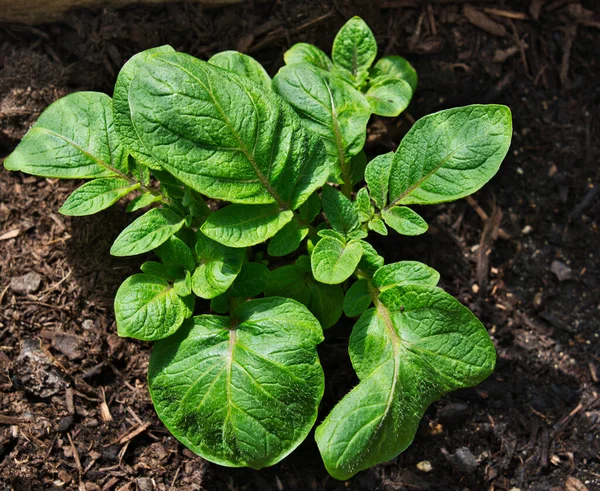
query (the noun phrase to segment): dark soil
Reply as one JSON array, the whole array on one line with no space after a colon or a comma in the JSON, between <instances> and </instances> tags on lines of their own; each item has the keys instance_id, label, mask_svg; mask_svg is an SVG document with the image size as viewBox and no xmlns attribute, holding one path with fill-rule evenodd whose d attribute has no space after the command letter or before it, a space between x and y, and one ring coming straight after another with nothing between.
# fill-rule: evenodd
<instances>
[{"instance_id":1,"label":"dark soil","mask_svg":"<svg viewBox=\"0 0 600 491\"><path fill-rule=\"evenodd\" d=\"M33 27L6 25L0 27L0 156L6 156L45 106L64 94L80 89L110 92L120 66L135 52L164 43L204 59L217 51L236 48L254 55L273 74L282 63L282 53L295 42L308 40L328 50L336 32L347 18L358 13L374 28L381 52L403 54L417 67L420 87L405 117L371 121L369 153L394 150L412 119L443 108L472 103L505 103L514 114L514 144L498 175L473 199L418 210L431 222L430 232L419 238L391 238L378 244L389 261L416 257L441 271L443 286L476 312L488 328L499 352L497 371L480 386L448 395L428 410L412 446L397 459L361 473L345 484L327 477L312 437L281 464L259 471L218 467L192 454L169 435L155 415L144 381L151 345L117 338L111 300L120 282L137 268L142 259L126 260L110 257L109 245L130 218L120 206L92 217L72 219L58 215L57 209L77 183L38 178L0 171L0 481L2 489L159 490L173 489L242 490L510 490L600 490L600 400L597 395L600 360L600 193L600 5L594 0L580 2L569 0L472 2L479 10L489 7L510 12L486 14L496 25L480 27L464 1L361 0L252 1L243 5L208 10L194 4L74 12L63 22ZM331 330L321 352L328 382L323 414L356 382L345 351L351 324L345 321Z\"/></svg>"}]
</instances>

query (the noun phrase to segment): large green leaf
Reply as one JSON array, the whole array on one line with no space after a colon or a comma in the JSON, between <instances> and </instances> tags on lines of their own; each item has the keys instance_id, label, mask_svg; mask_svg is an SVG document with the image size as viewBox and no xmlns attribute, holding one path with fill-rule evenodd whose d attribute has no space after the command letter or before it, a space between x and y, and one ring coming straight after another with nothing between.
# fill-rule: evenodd
<instances>
[{"instance_id":1,"label":"large green leaf","mask_svg":"<svg viewBox=\"0 0 600 491\"><path fill-rule=\"evenodd\" d=\"M495 349L485 329L469 310L448 294L435 287L411 285L392 288L381 294L375 308L368 309L355 325L350 339L349 356L361 382L338 403L316 431L315 437L327 469L334 478L345 480L362 470L395 457L410 445L414 437L420 420L427 406L449 391L478 384L492 372L495 364Z\"/></svg>"},{"instance_id":2,"label":"large green leaf","mask_svg":"<svg viewBox=\"0 0 600 491\"><path fill-rule=\"evenodd\" d=\"M349 163L350 158L362 150L366 137L366 127L370 114L369 104L361 93L352 87L349 83L334 75L307 63L300 63L284 66L273 79L274 90L280 95L298 112L305 126L323 140L327 153L327 160L331 168L332 178L340 182L351 182Z\"/></svg>"},{"instance_id":3,"label":"large green leaf","mask_svg":"<svg viewBox=\"0 0 600 491\"><path fill-rule=\"evenodd\" d=\"M300 256L295 264L283 266L271 272L265 291L265 296L280 296L294 299L306 305L319 321L324 330L336 324L341 315L344 296L341 286L325 284L316 281L312 275L310 261L307 256Z\"/></svg>"},{"instance_id":4,"label":"large green leaf","mask_svg":"<svg viewBox=\"0 0 600 491\"><path fill-rule=\"evenodd\" d=\"M141 254L152 250L164 243L182 227L185 220L180 216L168 208L156 208L147 212L135 220L121 232L111 247L110 253L115 256L128 256Z\"/></svg>"},{"instance_id":5,"label":"large green leaf","mask_svg":"<svg viewBox=\"0 0 600 491\"><path fill-rule=\"evenodd\" d=\"M249 205L231 204L210 215L201 228L204 234L214 240L230 247L249 247L263 242L272 237L293 219L293 212L289 210L281 211L276 205Z\"/></svg>"},{"instance_id":6,"label":"large green leaf","mask_svg":"<svg viewBox=\"0 0 600 491\"><path fill-rule=\"evenodd\" d=\"M267 89L271 90L271 79L261 64L251 57L236 51L223 51L212 56L208 61L211 64L245 77L262 86Z\"/></svg>"},{"instance_id":7,"label":"large green leaf","mask_svg":"<svg viewBox=\"0 0 600 491\"><path fill-rule=\"evenodd\" d=\"M412 284L418 284L430 286L436 286L440 278L440 274L432 268L418 261L401 261L383 266L375 272L372 279L373 285L381 291L397 286Z\"/></svg>"},{"instance_id":8,"label":"large green leaf","mask_svg":"<svg viewBox=\"0 0 600 491\"><path fill-rule=\"evenodd\" d=\"M358 78L362 73L366 73L375 59L377 54L377 43L371 30L365 22L359 17L355 16L344 25L337 34L334 41L332 51L332 58L335 63L349 71L353 76Z\"/></svg>"},{"instance_id":9,"label":"large green leaf","mask_svg":"<svg viewBox=\"0 0 600 491\"><path fill-rule=\"evenodd\" d=\"M424 117L417 121L403 139L394 156L389 181L389 200L391 204L429 204L455 200L473 193L484 185L497 171L509 148L512 134L512 124L511 113L508 107L499 105L472 105L442 111Z\"/></svg>"},{"instance_id":10,"label":"large green leaf","mask_svg":"<svg viewBox=\"0 0 600 491\"><path fill-rule=\"evenodd\" d=\"M199 265L194 272L192 278L192 288L195 294L206 299L211 299L225 292L232 284L240 272L245 256L245 249L228 247L207 237L200 231L198 231L195 249L197 258Z\"/></svg>"},{"instance_id":11,"label":"large green leaf","mask_svg":"<svg viewBox=\"0 0 600 491\"><path fill-rule=\"evenodd\" d=\"M127 279L119 288L116 294L114 303L115 315L119 335L149 341L155 341L169 336L177 330L186 318L193 314L194 297L180 298L169 282L160 277L148 274L135 274Z\"/></svg>"},{"instance_id":12,"label":"large green leaf","mask_svg":"<svg viewBox=\"0 0 600 491\"><path fill-rule=\"evenodd\" d=\"M108 208L121 198L139 187L140 183L133 183L126 179L122 178L99 178L86 183L74 191L67 199L59 210L60 213L70 216L81 216L93 214Z\"/></svg>"},{"instance_id":13,"label":"large green leaf","mask_svg":"<svg viewBox=\"0 0 600 491\"><path fill-rule=\"evenodd\" d=\"M154 56L161 53L171 53L175 51L171 46L166 45L160 47L149 49L136 54L125 63L119 73L115 85L113 96L113 108L115 127L118 134L123 143L129 152L135 159L143 164L151 167L160 169L159 163L155 161L150 152L141 141L137 132L133 125L130 105L131 87L131 83L138 70Z\"/></svg>"},{"instance_id":14,"label":"large green leaf","mask_svg":"<svg viewBox=\"0 0 600 491\"><path fill-rule=\"evenodd\" d=\"M316 46L306 43L297 43L284 53L284 60L287 65L302 63L308 63L327 71L331 70L333 66L331 59L321 50Z\"/></svg>"},{"instance_id":15,"label":"large green leaf","mask_svg":"<svg viewBox=\"0 0 600 491\"><path fill-rule=\"evenodd\" d=\"M3 162L6 169L47 177L73 179L119 176L123 177L127 170L127 155L114 129L111 98L104 94L95 92L77 92L62 98L50 105L40 116L38 120L23 138L13 153Z\"/></svg>"},{"instance_id":16,"label":"large green leaf","mask_svg":"<svg viewBox=\"0 0 600 491\"><path fill-rule=\"evenodd\" d=\"M183 326L173 337L155 344L150 361L148 378L151 395L158 415L174 436L192 450L211 462L232 467L246 466L258 469L277 463L291 452L306 438L316 419L318 406L324 390L324 378L315 346L323 340L322 330L314 316L302 305L294 300L279 298L267 298L245 302L234 313L233 318L207 315L195 317Z\"/></svg>"},{"instance_id":17,"label":"large green leaf","mask_svg":"<svg viewBox=\"0 0 600 491\"><path fill-rule=\"evenodd\" d=\"M317 244L311 256L311 263L313 275L318 282L329 284L338 284L343 282L353 274L363 254L363 248L360 241L355 240L345 243L333 237L323 237Z\"/></svg>"},{"instance_id":18,"label":"large green leaf","mask_svg":"<svg viewBox=\"0 0 600 491\"><path fill-rule=\"evenodd\" d=\"M294 111L272 93L242 77L182 53L155 54L139 69L131 83L130 100L134 127L144 145L161 166L189 186L208 197L246 204L261 204L274 203L281 209L295 209L323 184L328 173L322 144L317 137L306 131Z\"/></svg>"}]
</instances>

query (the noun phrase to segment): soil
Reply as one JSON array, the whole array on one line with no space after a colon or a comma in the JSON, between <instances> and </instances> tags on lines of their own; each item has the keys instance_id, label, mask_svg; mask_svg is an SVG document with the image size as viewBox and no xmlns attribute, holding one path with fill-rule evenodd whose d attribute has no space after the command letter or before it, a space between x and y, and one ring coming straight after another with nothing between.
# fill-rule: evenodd
<instances>
[{"instance_id":1,"label":"soil","mask_svg":"<svg viewBox=\"0 0 600 491\"><path fill-rule=\"evenodd\" d=\"M367 149L370 155L394 149L414 119L443 108L474 103L504 103L514 111L514 137L510 152L497 176L472 199L420 209L431 225L428 234L417 238L391 237L376 244L390 261L418 258L441 271L443 286L473 310L487 326L499 352L496 372L478 387L449 394L428 409L412 446L396 459L363 472L344 484L327 476L311 436L284 462L261 471L221 468L194 455L172 438L156 417L144 382L151 345L117 338L111 301L118 285L143 262L110 257L109 244L132 217L119 206L94 216L70 219L56 212L76 183L0 171L0 488L20 490L56 489L119 490L183 489L230 490L600 490L600 409L598 368L600 364L600 195L600 7L596 1L548 0L479 2L398 0L258 1L214 9L184 4L73 11L64 21L32 27L20 25L0 25L0 157L5 157L47 104L74 90L98 90L110 93L120 66L135 52L164 43L204 59L220 50L237 49L255 56L272 75L282 63L282 54L293 42L308 41L328 50L339 27L352 15L362 15L374 30L381 52L405 55L419 71L419 88L405 116L394 120L372 118ZM329 331L321 352L327 383L322 415L357 382L346 353L351 323L346 320Z\"/></svg>"}]
</instances>

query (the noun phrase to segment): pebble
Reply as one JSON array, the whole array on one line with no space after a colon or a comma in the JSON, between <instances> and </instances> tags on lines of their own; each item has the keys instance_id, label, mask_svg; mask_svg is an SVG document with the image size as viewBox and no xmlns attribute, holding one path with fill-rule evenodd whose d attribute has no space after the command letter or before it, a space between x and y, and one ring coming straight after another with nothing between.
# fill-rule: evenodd
<instances>
[{"instance_id":1,"label":"pebble","mask_svg":"<svg viewBox=\"0 0 600 491\"><path fill-rule=\"evenodd\" d=\"M136 482L139 491L152 491L154 487L153 483L151 478L145 477L140 477L142 478L137 478Z\"/></svg>"},{"instance_id":2,"label":"pebble","mask_svg":"<svg viewBox=\"0 0 600 491\"><path fill-rule=\"evenodd\" d=\"M562 262L555 259L551 264L550 271L554 273L557 278L560 282L573 279L573 274L572 269Z\"/></svg>"},{"instance_id":3,"label":"pebble","mask_svg":"<svg viewBox=\"0 0 600 491\"><path fill-rule=\"evenodd\" d=\"M432 471L433 469L432 465L431 465L430 461L425 460L417 463L416 466L419 471L427 473Z\"/></svg>"},{"instance_id":4,"label":"pebble","mask_svg":"<svg viewBox=\"0 0 600 491\"><path fill-rule=\"evenodd\" d=\"M16 293L25 294L33 293L39 289L42 279L41 275L36 272L32 271L24 275L12 278L10 284L11 289Z\"/></svg>"},{"instance_id":5,"label":"pebble","mask_svg":"<svg viewBox=\"0 0 600 491\"><path fill-rule=\"evenodd\" d=\"M446 451L445 456L450 463L454 465L457 469L463 472L463 473L470 474L474 473L478 466L478 463L475 457L470 450L466 447L461 447L453 454L448 454Z\"/></svg>"}]
</instances>

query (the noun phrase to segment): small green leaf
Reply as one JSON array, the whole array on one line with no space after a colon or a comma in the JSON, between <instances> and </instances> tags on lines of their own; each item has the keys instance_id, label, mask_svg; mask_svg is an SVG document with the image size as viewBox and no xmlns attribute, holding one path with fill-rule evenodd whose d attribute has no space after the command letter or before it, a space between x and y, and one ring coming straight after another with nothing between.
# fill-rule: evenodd
<instances>
[{"instance_id":1,"label":"small green leaf","mask_svg":"<svg viewBox=\"0 0 600 491\"><path fill-rule=\"evenodd\" d=\"M377 270L373 276L373 285L381 291L388 289L395 286L401 286L411 284L417 284L429 286L436 286L440 278L440 274L432 268L420 262L414 261L402 261L383 266Z\"/></svg>"},{"instance_id":2,"label":"small green leaf","mask_svg":"<svg viewBox=\"0 0 600 491\"><path fill-rule=\"evenodd\" d=\"M394 206L394 207L382 210L382 216L386 224L400 234L404 235L413 236L422 234L426 232L428 228L428 226L424 219L410 208L403 206Z\"/></svg>"},{"instance_id":3,"label":"small green leaf","mask_svg":"<svg viewBox=\"0 0 600 491\"><path fill-rule=\"evenodd\" d=\"M184 325L173 338L155 344L150 361L148 379L152 399L159 417L174 436L190 449L211 462L232 467L251 467L257 470L277 463L295 449L308 435L316 419L318 406L324 391L324 377L315 346L323 340L322 328L307 308L293 300L274 297L246 302L237 309L232 318L207 315L195 317Z\"/></svg>"},{"instance_id":4,"label":"small green leaf","mask_svg":"<svg viewBox=\"0 0 600 491\"><path fill-rule=\"evenodd\" d=\"M391 288L383 293L375 307L366 311L354 326L349 345L350 358L361 382L338 403L320 426L316 429L315 438L328 471L335 478L345 480L362 470L394 458L411 444L426 408L445 393L478 384L492 372L495 364L495 349L485 329L469 310L452 297L436 287L416 285Z\"/></svg>"},{"instance_id":5,"label":"small green leaf","mask_svg":"<svg viewBox=\"0 0 600 491\"><path fill-rule=\"evenodd\" d=\"M327 155L327 160L332 178L338 182L351 182L348 160L361 151L366 139L366 127L370 114L369 105L364 96L344 80L307 63L284 66L273 79L273 89L296 110L306 128L318 135L324 142Z\"/></svg>"},{"instance_id":6,"label":"small green leaf","mask_svg":"<svg viewBox=\"0 0 600 491\"><path fill-rule=\"evenodd\" d=\"M251 298L256 296L263 292L267 285L270 273L269 269L262 264L253 262L248 262L243 264L240 274L236 278L231 287L228 293L233 297L247 298Z\"/></svg>"},{"instance_id":7,"label":"small green leaf","mask_svg":"<svg viewBox=\"0 0 600 491\"><path fill-rule=\"evenodd\" d=\"M112 101L107 95L95 92L77 92L64 97L51 104L40 116L15 149L4 161L6 170L19 171L39 176L68 179L76 179L121 176L127 171L127 159L126 150L121 144L113 126Z\"/></svg>"},{"instance_id":8,"label":"small green leaf","mask_svg":"<svg viewBox=\"0 0 600 491\"><path fill-rule=\"evenodd\" d=\"M93 214L108 208L121 198L139 187L138 183L133 184L126 179L118 178L102 178L95 179L82 185L71 194L59 210L63 215L74 216L81 216Z\"/></svg>"},{"instance_id":9,"label":"small green leaf","mask_svg":"<svg viewBox=\"0 0 600 491\"><path fill-rule=\"evenodd\" d=\"M328 185L324 185L322 193L323 210L330 224L335 231L346 237L352 232L360 227L359 217L355 207L351 201L339 191Z\"/></svg>"},{"instance_id":10,"label":"small green leaf","mask_svg":"<svg viewBox=\"0 0 600 491\"><path fill-rule=\"evenodd\" d=\"M234 51L223 51L212 56L207 62L211 64L245 77L269 90L271 89L271 79L260 63L250 56Z\"/></svg>"},{"instance_id":11,"label":"small green leaf","mask_svg":"<svg viewBox=\"0 0 600 491\"><path fill-rule=\"evenodd\" d=\"M394 156L389 177L389 200L392 206L396 204L431 204L455 200L473 193L483 186L497 171L509 148L512 134L512 120L509 108L501 105L472 105L442 111L423 117L415 123L403 139Z\"/></svg>"},{"instance_id":12,"label":"small green leaf","mask_svg":"<svg viewBox=\"0 0 600 491\"><path fill-rule=\"evenodd\" d=\"M175 51L171 46L166 45L160 47L149 49L136 54L125 63L119 72L115 86L113 97L113 108L116 131L124 145L135 159L144 166L148 166L153 169L160 169L160 165L155 159L148 148L143 144L139 138L138 130L134 126L132 121L130 103L131 94L130 90L132 81L139 70L154 56L161 53L171 53Z\"/></svg>"},{"instance_id":13,"label":"small green leaf","mask_svg":"<svg viewBox=\"0 0 600 491\"><path fill-rule=\"evenodd\" d=\"M232 247L243 248L261 243L272 237L288 223L293 219L293 212L289 210L281 211L276 205L246 205L232 204L221 209L210 215L201 228L202 232L208 237L222 244Z\"/></svg>"},{"instance_id":14,"label":"small green leaf","mask_svg":"<svg viewBox=\"0 0 600 491\"><path fill-rule=\"evenodd\" d=\"M179 277L184 275L184 271L193 272L196 267L196 264L192 250L188 246L184 241L175 236L172 236L156 250L156 254L162 259L163 263L169 272L173 277Z\"/></svg>"},{"instance_id":15,"label":"small green leaf","mask_svg":"<svg viewBox=\"0 0 600 491\"><path fill-rule=\"evenodd\" d=\"M200 194L193 190L185 186L184 192L184 196L181 204L188 209L190 215L197 218L205 218L209 216L212 212Z\"/></svg>"},{"instance_id":16,"label":"small green leaf","mask_svg":"<svg viewBox=\"0 0 600 491\"><path fill-rule=\"evenodd\" d=\"M317 232L317 235L322 238L327 237L331 237L340 241L344 243L346 243L346 239L343 235L336 231L331 229L326 228L323 228ZM325 222L323 225L325 227L328 225Z\"/></svg>"},{"instance_id":17,"label":"small green leaf","mask_svg":"<svg viewBox=\"0 0 600 491\"><path fill-rule=\"evenodd\" d=\"M347 291L344 298L343 307L345 315L349 317L355 317L360 315L372 304L372 298L367 279L361 279L352 284L352 285Z\"/></svg>"},{"instance_id":18,"label":"small green leaf","mask_svg":"<svg viewBox=\"0 0 600 491\"><path fill-rule=\"evenodd\" d=\"M368 186L371 198L379 209L383 209L387 204L390 175L392 168L392 164L394 156L394 152L390 152L378 156L369 163L365 170L365 180Z\"/></svg>"},{"instance_id":19,"label":"small green leaf","mask_svg":"<svg viewBox=\"0 0 600 491\"><path fill-rule=\"evenodd\" d=\"M374 211L372 206L367 188L361 188L357 193L355 202L359 220L361 223L368 222L373 216Z\"/></svg>"},{"instance_id":20,"label":"small green leaf","mask_svg":"<svg viewBox=\"0 0 600 491\"><path fill-rule=\"evenodd\" d=\"M363 249L363 254L359 263L358 268L363 271L370 275L372 275L380 268L384 265L384 258L377 253L376 249L367 242L362 240L359 241L359 242Z\"/></svg>"},{"instance_id":21,"label":"small green leaf","mask_svg":"<svg viewBox=\"0 0 600 491\"><path fill-rule=\"evenodd\" d=\"M313 275L318 282L329 284L338 284L343 282L353 274L363 254L363 249L359 241L351 241L346 244L336 239L329 237L325 237L318 242L311 256L311 263Z\"/></svg>"},{"instance_id":22,"label":"small green leaf","mask_svg":"<svg viewBox=\"0 0 600 491\"><path fill-rule=\"evenodd\" d=\"M164 264L154 261L148 261L143 263L140 267L141 271L146 274L151 275L157 276L167 280L172 280L174 276L170 274Z\"/></svg>"},{"instance_id":23,"label":"small green leaf","mask_svg":"<svg viewBox=\"0 0 600 491\"><path fill-rule=\"evenodd\" d=\"M355 16L344 25L337 34L334 41L332 51L332 56L334 63L348 70L355 77L369 69L376 57L377 53L377 43L371 30L365 22L359 17Z\"/></svg>"},{"instance_id":24,"label":"small green leaf","mask_svg":"<svg viewBox=\"0 0 600 491\"><path fill-rule=\"evenodd\" d=\"M357 155L352 156L348 164L348 168L349 180L352 185L353 186L357 184L363 180L364 176L365 169L367 164L367 157L364 151L360 151Z\"/></svg>"},{"instance_id":25,"label":"small green leaf","mask_svg":"<svg viewBox=\"0 0 600 491\"><path fill-rule=\"evenodd\" d=\"M269 242L267 251L269 255L276 257L285 256L295 251L308 233L308 227L302 226L299 224L297 220L292 220L283 227Z\"/></svg>"},{"instance_id":26,"label":"small green leaf","mask_svg":"<svg viewBox=\"0 0 600 491\"><path fill-rule=\"evenodd\" d=\"M185 271L185 275L183 278L179 278L174 281L173 287L178 296L182 297L186 297L192 294L192 279L190 271Z\"/></svg>"},{"instance_id":27,"label":"small green leaf","mask_svg":"<svg viewBox=\"0 0 600 491\"><path fill-rule=\"evenodd\" d=\"M271 272L268 283L265 289L265 296L281 296L294 299L306 305L319 321L324 330L336 324L341 316L344 295L340 285L329 285L317 282L312 275L310 267L310 259L306 256L300 256L295 264L280 267Z\"/></svg>"},{"instance_id":28,"label":"small green leaf","mask_svg":"<svg viewBox=\"0 0 600 491\"><path fill-rule=\"evenodd\" d=\"M192 289L197 296L207 299L211 299L220 295L226 291L234 281L240 272L245 256L245 249L228 247L207 237L199 230L197 233L197 239L195 250L199 265L194 272L192 278Z\"/></svg>"},{"instance_id":29,"label":"small green leaf","mask_svg":"<svg viewBox=\"0 0 600 491\"><path fill-rule=\"evenodd\" d=\"M386 227L384 222L379 218L376 217L369 221L367 225L369 229L383 236L387 236L388 232L387 227Z\"/></svg>"},{"instance_id":30,"label":"small green leaf","mask_svg":"<svg viewBox=\"0 0 600 491\"><path fill-rule=\"evenodd\" d=\"M393 76L407 82L411 88L413 93L416 89L417 85L417 73L409 62L405 59L399 56L391 55L393 56L386 56L377 61L371 71L371 75L372 79L376 79L382 76Z\"/></svg>"},{"instance_id":31,"label":"small green leaf","mask_svg":"<svg viewBox=\"0 0 600 491\"><path fill-rule=\"evenodd\" d=\"M128 256L141 254L156 248L166 241L182 227L185 220L174 212L167 208L162 208L151 210L139 217L120 233L111 248L110 253L115 256Z\"/></svg>"},{"instance_id":32,"label":"small green leaf","mask_svg":"<svg viewBox=\"0 0 600 491\"><path fill-rule=\"evenodd\" d=\"M302 63L308 63L326 71L330 71L333 66L331 59L321 50L316 46L306 43L297 43L284 53L284 60L287 65Z\"/></svg>"},{"instance_id":33,"label":"small green leaf","mask_svg":"<svg viewBox=\"0 0 600 491\"><path fill-rule=\"evenodd\" d=\"M161 201L161 197L150 192L144 192L130 201L126 208L126 212L133 212L151 205L152 204Z\"/></svg>"},{"instance_id":34,"label":"small green leaf","mask_svg":"<svg viewBox=\"0 0 600 491\"><path fill-rule=\"evenodd\" d=\"M210 311L220 314L227 314L230 309L231 297L226 293L212 299L211 298L210 307Z\"/></svg>"},{"instance_id":35,"label":"small green leaf","mask_svg":"<svg viewBox=\"0 0 600 491\"><path fill-rule=\"evenodd\" d=\"M308 223L312 223L321 211L321 200L318 194L314 193L301 205L299 209L300 217Z\"/></svg>"},{"instance_id":36,"label":"small green leaf","mask_svg":"<svg viewBox=\"0 0 600 491\"><path fill-rule=\"evenodd\" d=\"M413 91L410 85L405 81L392 76L386 76L384 75L373 80L365 96L370 105L372 113L379 115L390 117L396 117L407 108L412 97Z\"/></svg>"},{"instance_id":37,"label":"small green leaf","mask_svg":"<svg viewBox=\"0 0 600 491\"><path fill-rule=\"evenodd\" d=\"M160 277L147 274L135 274L127 279L119 288L115 297L114 307L119 336L133 338L148 341L153 341L167 337L174 333L181 325L186 317L192 316L193 308L193 297L184 300L179 297L168 281Z\"/></svg>"}]
</instances>

